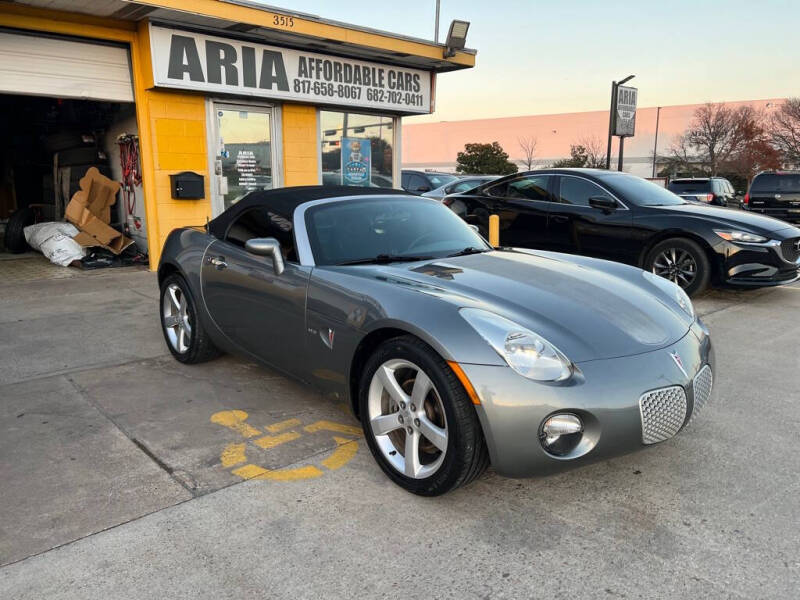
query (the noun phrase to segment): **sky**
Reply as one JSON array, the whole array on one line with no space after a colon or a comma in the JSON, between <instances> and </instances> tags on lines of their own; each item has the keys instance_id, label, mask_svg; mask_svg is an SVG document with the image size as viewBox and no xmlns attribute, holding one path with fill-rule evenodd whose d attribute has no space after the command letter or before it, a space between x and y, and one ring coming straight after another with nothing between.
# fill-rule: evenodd
<instances>
[{"instance_id":1,"label":"sky","mask_svg":"<svg viewBox=\"0 0 800 600\"><path fill-rule=\"evenodd\" d=\"M663 0L656 2L649 0L441 0L441 40L445 38L450 21L455 18L471 21L466 45L478 51L475 69L443 74L437 80L436 113L404 120L409 123L600 110L608 110L611 81L634 73L637 77L629 83L639 88L639 107L800 96L800 0ZM267 0L264 4L284 7L330 19L433 40L435 0L372 0L363 4L328 0Z\"/></svg>"}]
</instances>

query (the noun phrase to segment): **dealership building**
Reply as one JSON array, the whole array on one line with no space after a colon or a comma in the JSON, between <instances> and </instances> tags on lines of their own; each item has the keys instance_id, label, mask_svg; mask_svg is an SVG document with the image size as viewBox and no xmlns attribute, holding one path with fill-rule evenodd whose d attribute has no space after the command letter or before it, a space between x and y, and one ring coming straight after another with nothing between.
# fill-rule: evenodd
<instances>
[{"instance_id":1,"label":"dealership building","mask_svg":"<svg viewBox=\"0 0 800 600\"><path fill-rule=\"evenodd\" d=\"M0 222L27 206L44 205L57 221L90 166L124 184L109 223L126 232L148 255L154 268L166 236L176 227L203 224L250 191L285 186L346 183L379 187L399 187L403 116L433 112L437 74L475 66L475 51L464 49L465 31L441 44L267 7L245 0L21 0L0 3L0 123L6 141L0 151Z\"/></svg>"},{"instance_id":2,"label":"dealership building","mask_svg":"<svg viewBox=\"0 0 800 600\"><path fill-rule=\"evenodd\" d=\"M489 143L497 141L521 170L527 168L527 161L521 143L532 138L537 142L532 168L549 166L558 160L570 157L570 146L576 144L593 145L604 158L609 127L609 113L607 109L596 111L426 123L406 123L401 166L405 168L440 170L450 172L455 170L457 153L463 150L466 143ZM625 140L623 170L642 177L654 176L654 150L661 159L670 155L670 150L677 137L684 133L700 104L639 108L636 112L635 135ZM784 102L784 98L725 103L732 108L747 105L770 112ZM614 138L612 150L612 165L617 166L618 138ZM656 158L655 171L660 169Z\"/></svg>"}]
</instances>

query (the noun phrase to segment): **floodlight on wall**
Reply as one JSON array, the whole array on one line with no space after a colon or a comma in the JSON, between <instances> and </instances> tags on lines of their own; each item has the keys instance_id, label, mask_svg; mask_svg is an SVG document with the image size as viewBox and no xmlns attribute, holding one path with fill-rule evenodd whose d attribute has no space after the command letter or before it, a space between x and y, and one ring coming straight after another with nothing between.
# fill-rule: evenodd
<instances>
[{"instance_id":1,"label":"floodlight on wall","mask_svg":"<svg viewBox=\"0 0 800 600\"><path fill-rule=\"evenodd\" d=\"M457 50L464 50L466 43L466 38L470 23L466 21L457 20L453 20L449 28L445 44L444 58L455 56Z\"/></svg>"}]
</instances>

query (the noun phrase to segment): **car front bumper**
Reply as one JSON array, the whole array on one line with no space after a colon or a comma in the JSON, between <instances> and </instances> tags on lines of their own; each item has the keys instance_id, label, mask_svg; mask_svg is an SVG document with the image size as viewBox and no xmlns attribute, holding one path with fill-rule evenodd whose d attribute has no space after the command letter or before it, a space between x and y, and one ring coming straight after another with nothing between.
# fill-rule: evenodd
<instances>
[{"instance_id":1,"label":"car front bumper","mask_svg":"<svg viewBox=\"0 0 800 600\"><path fill-rule=\"evenodd\" d=\"M686 411L681 429L689 422L695 409L694 378L707 364L714 373L714 354L708 331L697 321L683 338L669 347L629 357L590 361L578 364L578 373L564 384L544 384L527 379L507 367L461 364L482 402L477 408L494 469L500 474L509 477L526 477L546 475L616 456L633 452L647 447L643 439L643 418L639 400L648 392L679 385L685 393ZM538 437L542 423L550 415L562 412L577 414L584 423L588 451L572 458L553 456L544 449ZM680 356L681 369L671 354Z\"/></svg>"},{"instance_id":2,"label":"car front bumper","mask_svg":"<svg viewBox=\"0 0 800 600\"><path fill-rule=\"evenodd\" d=\"M783 247L785 239L776 239L764 244L743 244L725 241L718 244L715 248L718 254L723 257L721 269L725 284L754 287L781 285L797 281L800 276L800 257L793 254L787 256L787 252L794 252L788 248Z\"/></svg>"}]
</instances>

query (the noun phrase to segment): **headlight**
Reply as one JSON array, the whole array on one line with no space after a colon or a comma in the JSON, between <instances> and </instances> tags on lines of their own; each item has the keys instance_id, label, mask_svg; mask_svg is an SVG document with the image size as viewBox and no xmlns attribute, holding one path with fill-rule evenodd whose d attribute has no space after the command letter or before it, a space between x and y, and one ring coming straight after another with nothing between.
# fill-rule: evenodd
<instances>
[{"instance_id":1,"label":"headlight","mask_svg":"<svg viewBox=\"0 0 800 600\"><path fill-rule=\"evenodd\" d=\"M684 290L676 284L651 272L643 271L644 278L656 286L675 299L675 300L685 313L690 316L693 321L695 317L695 311L692 302Z\"/></svg>"},{"instance_id":2,"label":"headlight","mask_svg":"<svg viewBox=\"0 0 800 600\"><path fill-rule=\"evenodd\" d=\"M734 230L733 231L713 230L720 237L728 241L759 244L767 242L768 238L758 235L746 232Z\"/></svg>"},{"instance_id":3,"label":"headlight","mask_svg":"<svg viewBox=\"0 0 800 600\"><path fill-rule=\"evenodd\" d=\"M572 375L572 365L565 355L549 342L537 334L507 319L486 310L471 308L461 308L460 314L494 349L507 363L513 370L527 378L538 381L563 381Z\"/></svg>"}]
</instances>

